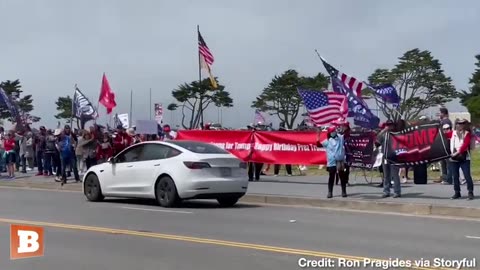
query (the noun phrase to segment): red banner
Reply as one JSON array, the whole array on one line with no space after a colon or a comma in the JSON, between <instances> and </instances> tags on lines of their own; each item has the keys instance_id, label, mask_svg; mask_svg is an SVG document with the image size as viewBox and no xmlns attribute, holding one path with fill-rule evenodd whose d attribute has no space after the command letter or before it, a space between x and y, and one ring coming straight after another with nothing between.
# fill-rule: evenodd
<instances>
[{"instance_id":1,"label":"red banner","mask_svg":"<svg viewBox=\"0 0 480 270\"><path fill-rule=\"evenodd\" d=\"M326 155L325 150L316 146L317 132L292 132L238 131L214 131L192 130L183 130L178 132L177 140L192 140L205 142L214 144L221 148L227 150L244 161L249 161L273 164L300 164L304 165L319 164L326 164ZM326 139L326 133L321 133L321 140Z\"/></svg>"},{"instance_id":2,"label":"red banner","mask_svg":"<svg viewBox=\"0 0 480 270\"><path fill-rule=\"evenodd\" d=\"M234 155L240 159L244 161L248 161L251 151L253 136L253 132L249 131L234 131L222 130L218 131L210 130L182 130L178 131L176 139L179 140L188 140L199 141L213 144L232 153Z\"/></svg>"},{"instance_id":3,"label":"red banner","mask_svg":"<svg viewBox=\"0 0 480 270\"><path fill-rule=\"evenodd\" d=\"M305 165L316 164L326 164L326 153L323 148L319 148L316 146L317 136L317 132L288 132L284 131L266 132L259 131L254 133L254 147L251 161L256 162L260 162L274 164L301 164ZM326 134L322 133L321 141L326 138Z\"/></svg>"}]
</instances>

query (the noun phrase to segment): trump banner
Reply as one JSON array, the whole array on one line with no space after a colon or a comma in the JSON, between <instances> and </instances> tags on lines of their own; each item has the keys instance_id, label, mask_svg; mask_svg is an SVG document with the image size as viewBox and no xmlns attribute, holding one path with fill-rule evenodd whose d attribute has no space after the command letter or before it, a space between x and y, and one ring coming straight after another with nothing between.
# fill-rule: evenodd
<instances>
[{"instance_id":1,"label":"trump banner","mask_svg":"<svg viewBox=\"0 0 480 270\"><path fill-rule=\"evenodd\" d=\"M376 138L376 134L372 131L368 132L355 131L351 132L349 137L346 141L346 151L347 161L351 167L360 168L372 168L375 161L377 155L374 151L374 143Z\"/></svg>"},{"instance_id":2,"label":"trump banner","mask_svg":"<svg viewBox=\"0 0 480 270\"><path fill-rule=\"evenodd\" d=\"M431 123L426 123L413 126L398 132L389 133L386 137L386 144L384 155L386 159L395 165L416 165L439 161L450 157L450 148L446 136L441 130L440 124L436 121Z\"/></svg>"},{"instance_id":3,"label":"trump banner","mask_svg":"<svg viewBox=\"0 0 480 270\"><path fill-rule=\"evenodd\" d=\"M253 132L249 131L227 131L219 130L221 131L211 130L180 130L177 134L176 140L187 140L198 141L213 144L220 148L224 149L228 151L240 159L244 161L249 161L249 156L251 155L253 138Z\"/></svg>"},{"instance_id":4,"label":"trump banner","mask_svg":"<svg viewBox=\"0 0 480 270\"><path fill-rule=\"evenodd\" d=\"M322 164L326 164L326 154L325 149L316 146L317 136L317 132L298 132L276 131L270 132L262 131L254 133L254 147L250 161L262 163L275 164L300 164L305 165ZM326 133L321 133L320 141L326 140Z\"/></svg>"},{"instance_id":5,"label":"trump banner","mask_svg":"<svg viewBox=\"0 0 480 270\"><path fill-rule=\"evenodd\" d=\"M240 159L246 162L255 162L273 164L300 164L305 165L322 164L326 164L326 154L324 149L316 146L317 132L274 132L252 131L230 131L222 130L218 131L202 130L182 130L178 131L177 140L191 140L204 142L213 144L228 151ZM326 139L326 133L321 133L320 140Z\"/></svg>"}]
</instances>

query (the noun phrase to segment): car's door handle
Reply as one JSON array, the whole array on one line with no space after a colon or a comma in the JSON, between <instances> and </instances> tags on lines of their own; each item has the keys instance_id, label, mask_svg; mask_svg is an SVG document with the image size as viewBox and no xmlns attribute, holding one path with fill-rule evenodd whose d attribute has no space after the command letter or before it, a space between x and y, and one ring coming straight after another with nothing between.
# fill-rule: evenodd
<instances>
[{"instance_id":1,"label":"car's door handle","mask_svg":"<svg viewBox=\"0 0 480 270\"><path fill-rule=\"evenodd\" d=\"M160 164L154 164L154 166L160 166Z\"/></svg>"},{"instance_id":2,"label":"car's door handle","mask_svg":"<svg viewBox=\"0 0 480 270\"><path fill-rule=\"evenodd\" d=\"M129 168L134 166L132 165L127 165L128 168L129 166Z\"/></svg>"}]
</instances>

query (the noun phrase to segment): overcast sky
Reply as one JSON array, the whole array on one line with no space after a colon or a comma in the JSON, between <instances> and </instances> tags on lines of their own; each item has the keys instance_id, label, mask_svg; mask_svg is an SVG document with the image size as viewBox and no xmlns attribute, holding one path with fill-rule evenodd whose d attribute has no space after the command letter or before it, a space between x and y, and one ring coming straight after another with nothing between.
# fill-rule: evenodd
<instances>
[{"instance_id":1,"label":"overcast sky","mask_svg":"<svg viewBox=\"0 0 480 270\"><path fill-rule=\"evenodd\" d=\"M152 103L163 103L165 108L173 100L171 92L178 84L198 80L198 63L196 25L199 24L202 35L215 57L213 72L234 98L234 108L222 111L223 123L228 126L243 126L253 121L254 111L249 105L270 81L273 76L291 68L306 76L325 71L315 54L314 49L318 49L331 64L356 77L366 79L375 68L391 68L405 51L415 48L428 49L438 58L458 89L467 89L469 78L474 69L474 55L480 53L480 0L424 0L420 1L344 0L331 1L321 0L253 0L231 1L220 0L182 1L140 0L136 1L120 0L87 0L79 1L57 0L0 0L1 19L0 68L0 80L21 80L25 93L34 95L35 115L42 117L41 124L52 126L56 124L54 103L58 96L73 95L75 83L96 104L100 88L102 72L106 72L111 85L117 96L117 113L129 112L130 89L133 89L133 119L149 119L149 88L152 88ZM207 113L206 121L218 121L218 112L215 108ZM455 101L449 107L451 111L464 111ZM102 123L106 120L105 109L101 107ZM164 119L169 123L172 116L167 111ZM174 118L178 124L181 117L177 114Z\"/></svg>"}]
</instances>

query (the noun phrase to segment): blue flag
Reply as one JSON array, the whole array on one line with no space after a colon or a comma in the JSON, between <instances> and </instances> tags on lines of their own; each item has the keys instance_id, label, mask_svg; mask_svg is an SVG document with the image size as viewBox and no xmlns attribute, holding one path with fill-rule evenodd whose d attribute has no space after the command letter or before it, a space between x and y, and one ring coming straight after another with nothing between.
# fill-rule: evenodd
<instances>
[{"instance_id":1,"label":"blue flag","mask_svg":"<svg viewBox=\"0 0 480 270\"><path fill-rule=\"evenodd\" d=\"M333 88L335 92L342 93L346 95L348 101L349 111L349 117L351 109L351 114L354 119L354 124L361 127L372 129L379 127L380 119L371 112L364 100L355 95L352 90L347 87L339 78L332 77L332 82Z\"/></svg>"},{"instance_id":2,"label":"blue flag","mask_svg":"<svg viewBox=\"0 0 480 270\"><path fill-rule=\"evenodd\" d=\"M27 131L29 128L29 126L24 124L24 119L23 121L21 114L20 116L20 111L17 105L5 91L1 86L0 89L0 104L4 104L7 107L10 112L12 118L15 119L16 125L16 129L20 131L24 131L26 127Z\"/></svg>"},{"instance_id":3,"label":"blue flag","mask_svg":"<svg viewBox=\"0 0 480 270\"><path fill-rule=\"evenodd\" d=\"M375 91L375 95L381 97L384 102L394 104L392 105L398 106L401 100L400 97L397 92L396 88L391 84L385 84L376 86L370 85L367 86L369 87Z\"/></svg>"},{"instance_id":4,"label":"blue flag","mask_svg":"<svg viewBox=\"0 0 480 270\"><path fill-rule=\"evenodd\" d=\"M4 89L0 87L0 103L5 105L7 107L11 114L12 118L18 118L19 116L18 110L17 109L15 105L10 98L6 93Z\"/></svg>"}]
</instances>

